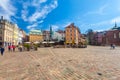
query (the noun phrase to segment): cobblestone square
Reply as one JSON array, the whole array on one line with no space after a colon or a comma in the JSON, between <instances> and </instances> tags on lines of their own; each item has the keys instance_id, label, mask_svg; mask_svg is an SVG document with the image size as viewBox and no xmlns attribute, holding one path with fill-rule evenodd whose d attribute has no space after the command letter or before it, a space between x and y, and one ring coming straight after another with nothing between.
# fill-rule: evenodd
<instances>
[{"instance_id":1,"label":"cobblestone square","mask_svg":"<svg viewBox=\"0 0 120 80\"><path fill-rule=\"evenodd\" d=\"M20 52L16 51L17 52L8 52L7 49L3 56L0 56L0 80L120 80L120 47L116 47L116 49L115 50L111 50L110 47L89 46L86 48L39 48L38 51Z\"/></svg>"}]
</instances>

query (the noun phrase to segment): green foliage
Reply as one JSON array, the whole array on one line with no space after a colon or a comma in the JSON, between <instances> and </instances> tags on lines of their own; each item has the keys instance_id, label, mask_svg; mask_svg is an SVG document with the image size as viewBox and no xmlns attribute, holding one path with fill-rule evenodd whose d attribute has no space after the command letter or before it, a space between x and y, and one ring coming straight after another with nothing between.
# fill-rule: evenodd
<instances>
[{"instance_id":1,"label":"green foliage","mask_svg":"<svg viewBox=\"0 0 120 80\"><path fill-rule=\"evenodd\" d=\"M23 44L24 47L27 48L28 52L30 49L30 44Z\"/></svg>"},{"instance_id":2,"label":"green foliage","mask_svg":"<svg viewBox=\"0 0 120 80\"><path fill-rule=\"evenodd\" d=\"M34 44L33 47L34 45L34 50L37 50L38 48L38 44Z\"/></svg>"}]
</instances>

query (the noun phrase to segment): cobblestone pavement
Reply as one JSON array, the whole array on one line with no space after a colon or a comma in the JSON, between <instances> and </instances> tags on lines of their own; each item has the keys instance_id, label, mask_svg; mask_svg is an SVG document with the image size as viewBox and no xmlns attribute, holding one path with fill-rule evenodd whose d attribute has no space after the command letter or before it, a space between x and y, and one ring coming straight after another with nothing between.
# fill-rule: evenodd
<instances>
[{"instance_id":1,"label":"cobblestone pavement","mask_svg":"<svg viewBox=\"0 0 120 80\"><path fill-rule=\"evenodd\" d=\"M87 47L89 48L41 48L37 51L21 52L15 51L17 52L7 52L7 50L3 56L0 56L0 80L120 80L120 48L118 47L114 50L112 50L108 47L89 46Z\"/></svg>"}]
</instances>

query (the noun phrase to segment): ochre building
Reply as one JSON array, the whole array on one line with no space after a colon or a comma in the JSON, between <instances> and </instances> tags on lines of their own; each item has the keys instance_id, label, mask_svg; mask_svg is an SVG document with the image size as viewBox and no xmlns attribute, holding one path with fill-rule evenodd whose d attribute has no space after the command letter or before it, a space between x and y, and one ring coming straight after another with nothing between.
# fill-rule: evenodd
<instances>
[{"instance_id":1,"label":"ochre building","mask_svg":"<svg viewBox=\"0 0 120 80\"><path fill-rule=\"evenodd\" d=\"M42 42L43 40L43 35L41 30L31 30L29 36L29 42Z\"/></svg>"},{"instance_id":2,"label":"ochre building","mask_svg":"<svg viewBox=\"0 0 120 80\"><path fill-rule=\"evenodd\" d=\"M70 24L70 25L66 27L65 32L65 40L66 42L64 43L69 44L79 44L79 43L81 39L80 40L81 36L80 31L78 27L74 26L74 23Z\"/></svg>"}]
</instances>

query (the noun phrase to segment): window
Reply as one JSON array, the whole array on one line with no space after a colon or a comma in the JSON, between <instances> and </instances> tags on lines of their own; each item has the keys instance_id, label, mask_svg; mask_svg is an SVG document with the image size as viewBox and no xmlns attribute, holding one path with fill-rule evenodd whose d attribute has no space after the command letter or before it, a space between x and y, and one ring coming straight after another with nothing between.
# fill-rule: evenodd
<instances>
[{"instance_id":1,"label":"window","mask_svg":"<svg viewBox=\"0 0 120 80\"><path fill-rule=\"evenodd\" d=\"M0 40L2 40L2 37L0 35Z\"/></svg>"},{"instance_id":2,"label":"window","mask_svg":"<svg viewBox=\"0 0 120 80\"><path fill-rule=\"evenodd\" d=\"M70 32L72 32L72 28L70 28Z\"/></svg>"},{"instance_id":3,"label":"window","mask_svg":"<svg viewBox=\"0 0 120 80\"><path fill-rule=\"evenodd\" d=\"M116 39L116 33L114 33L114 39Z\"/></svg>"},{"instance_id":4,"label":"window","mask_svg":"<svg viewBox=\"0 0 120 80\"><path fill-rule=\"evenodd\" d=\"M119 33L119 39L120 37L120 31Z\"/></svg>"},{"instance_id":5,"label":"window","mask_svg":"<svg viewBox=\"0 0 120 80\"><path fill-rule=\"evenodd\" d=\"M74 35L75 36L77 36L75 32Z\"/></svg>"},{"instance_id":6,"label":"window","mask_svg":"<svg viewBox=\"0 0 120 80\"><path fill-rule=\"evenodd\" d=\"M2 34L2 30L0 30L0 34Z\"/></svg>"},{"instance_id":7,"label":"window","mask_svg":"<svg viewBox=\"0 0 120 80\"><path fill-rule=\"evenodd\" d=\"M0 28L1 30L2 26L0 23Z\"/></svg>"}]
</instances>

